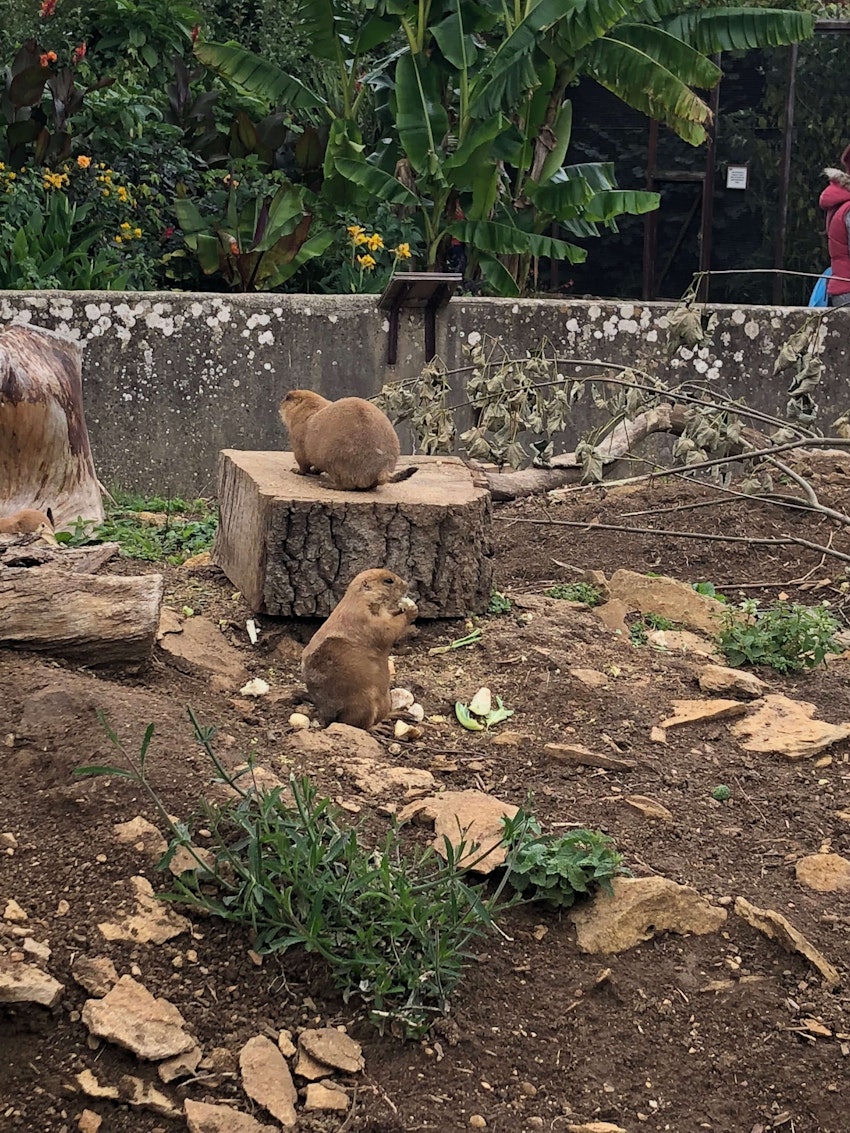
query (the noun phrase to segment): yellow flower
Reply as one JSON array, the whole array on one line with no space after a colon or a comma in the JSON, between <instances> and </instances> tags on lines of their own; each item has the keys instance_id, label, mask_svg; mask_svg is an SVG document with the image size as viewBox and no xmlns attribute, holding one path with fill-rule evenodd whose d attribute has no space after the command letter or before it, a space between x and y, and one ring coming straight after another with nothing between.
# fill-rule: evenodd
<instances>
[{"instance_id":1,"label":"yellow flower","mask_svg":"<svg viewBox=\"0 0 850 1133\"><path fill-rule=\"evenodd\" d=\"M43 174L43 187L46 189L60 189L68 182L68 175L63 173L55 173L48 170Z\"/></svg>"},{"instance_id":2,"label":"yellow flower","mask_svg":"<svg viewBox=\"0 0 850 1133\"><path fill-rule=\"evenodd\" d=\"M123 238L121 235L117 235L114 237L114 241L118 244L122 244L123 242Z\"/></svg>"},{"instance_id":3,"label":"yellow flower","mask_svg":"<svg viewBox=\"0 0 850 1133\"><path fill-rule=\"evenodd\" d=\"M91 164L92 160L90 156L84 155L79 155L76 160L79 168L84 169L88 169Z\"/></svg>"},{"instance_id":4,"label":"yellow flower","mask_svg":"<svg viewBox=\"0 0 850 1133\"><path fill-rule=\"evenodd\" d=\"M347 231L352 239L354 239L365 231L363 227L358 225L352 225L347 227Z\"/></svg>"},{"instance_id":5,"label":"yellow flower","mask_svg":"<svg viewBox=\"0 0 850 1133\"><path fill-rule=\"evenodd\" d=\"M110 190L108 189L103 189L102 192L102 196L107 197L111 196L110 195Z\"/></svg>"},{"instance_id":6,"label":"yellow flower","mask_svg":"<svg viewBox=\"0 0 850 1133\"><path fill-rule=\"evenodd\" d=\"M128 222L122 222L119 227L123 232L128 232L132 226Z\"/></svg>"},{"instance_id":7,"label":"yellow flower","mask_svg":"<svg viewBox=\"0 0 850 1133\"><path fill-rule=\"evenodd\" d=\"M407 259L411 258L411 255L409 243L400 243L396 248L392 249L395 256L400 259Z\"/></svg>"},{"instance_id":8,"label":"yellow flower","mask_svg":"<svg viewBox=\"0 0 850 1133\"><path fill-rule=\"evenodd\" d=\"M383 238L377 233L373 233L366 242L371 253L372 252L384 247Z\"/></svg>"},{"instance_id":9,"label":"yellow flower","mask_svg":"<svg viewBox=\"0 0 850 1133\"><path fill-rule=\"evenodd\" d=\"M142 237L142 232L141 228L137 227L133 229L133 233L134 237L138 239Z\"/></svg>"},{"instance_id":10,"label":"yellow flower","mask_svg":"<svg viewBox=\"0 0 850 1133\"><path fill-rule=\"evenodd\" d=\"M365 255L358 255L357 260L363 270L372 271L376 265L376 260L371 255L367 254Z\"/></svg>"},{"instance_id":11,"label":"yellow flower","mask_svg":"<svg viewBox=\"0 0 850 1133\"><path fill-rule=\"evenodd\" d=\"M125 186L118 186L116 190L118 198L121 203L127 203L130 195L128 191Z\"/></svg>"}]
</instances>

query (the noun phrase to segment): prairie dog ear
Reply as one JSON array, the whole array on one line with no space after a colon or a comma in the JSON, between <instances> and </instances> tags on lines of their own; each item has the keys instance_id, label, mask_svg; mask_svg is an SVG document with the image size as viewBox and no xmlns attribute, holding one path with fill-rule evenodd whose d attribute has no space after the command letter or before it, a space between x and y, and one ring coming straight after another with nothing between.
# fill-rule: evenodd
<instances>
[{"instance_id":1,"label":"prairie dog ear","mask_svg":"<svg viewBox=\"0 0 850 1133\"><path fill-rule=\"evenodd\" d=\"M51 526L55 527L54 517L53 516L52 510L49 506L45 513L50 522Z\"/></svg>"}]
</instances>

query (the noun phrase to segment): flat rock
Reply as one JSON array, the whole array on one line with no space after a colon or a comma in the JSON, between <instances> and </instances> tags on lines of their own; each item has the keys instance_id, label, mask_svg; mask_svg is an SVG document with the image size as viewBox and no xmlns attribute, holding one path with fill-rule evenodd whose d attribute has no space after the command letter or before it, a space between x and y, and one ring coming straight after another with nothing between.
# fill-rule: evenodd
<instances>
[{"instance_id":1,"label":"flat rock","mask_svg":"<svg viewBox=\"0 0 850 1133\"><path fill-rule=\"evenodd\" d=\"M642 795L630 795L625 797L623 801L629 808L645 817L668 822L673 822L673 814L665 807L650 797Z\"/></svg>"},{"instance_id":2,"label":"flat rock","mask_svg":"<svg viewBox=\"0 0 850 1133\"><path fill-rule=\"evenodd\" d=\"M314 1081L328 1077L332 1072L332 1068L327 1066L313 1058L304 1050L299 1047L298 1054L298 1058L294 1068L294 1074L309 1081Z\"/></svg>"},{"instance_id":3,"label":"flat rock","mask_svg":"<svg viewBox=\"0 0 850 1133\"><path fill-rule=\"evenodd\" d=\"M425 822L434 821L435 839L432 845L441 856L446 857L445 838L456 850L463 842L464 850L457 860L469 866L474 862L474 871L487 874L505 863L507 850L501 843L504 832L503 817L514 818L519 808L478 790L448 792L410 803L399 812L399 821L404 822L413 818Z\"/></svg>"},{"instance_id":4,"label":"flat rock","mask_svg":"<svg viewBox=\"0 0 850 1133\"><path fill-rule=\"evenodd\" d=\"M304 1030L299 1037L299 1046L309 1055L317 1061L346 1073L351 1074L363 1071L365 1064L360 1044L353 1039L346 1033L330 1027Z\"/></svg>"},{"instance_id":5,"label":"flat rock","mask_svg":"<svg viewBox=\"0 0 850 1133\"><path fill-rule=\"evenodd\" d=\"M435 789L435 780L433 775L428 769L400 767L365 759L356 759L348 762L346 772L354 781L358 789L364 793L372 795L380 795L394 791L404 790L409 791L425 791Z\"/></svg>"},{"instance_id":6,"label":"flat rock","mask_svg":"<svg viewBox=\"0 0 850 1133\"><path fill-rule=\"evenodd\" d=\"M627 1130L622 1126L605 1121L593 1121L584 1123L567 1125L567 1133L627 1133Z\"/></svg>"},{"instance_id":7,"label":"flat rock","mask_svg":"<svg viewBox=\"0 0 850 1133\"><path fill-rule=\"evenodd\" d=\"M331 1083L318 1082L309 1084L306 1089L306 1095L304 1107L305 1111L334 1111L343 1112L347 1110L349 1105L349 1099L345 1090Z\"/></svg>"},{"instance_id":8,"label":"flat rock","mask_svg":"<svg viewBox=\"0 0 850 1133\"><path fill-rule=\"evenodd\" d=\"M583 953L620 953L664 931L701 935L717 931L728 918L724 909L713 906L691 887L683 886L663 877L653 876L642 878L618 877L612 880L613 897L601 890L590 903L573 911L571 917L577 929L577 945Z\"/></svg>"},{"instance_id":9,"label":"flat rock","mask_svg":"<svg viewBox=\"0 0 850 1133\"><path fill-rule=\"evenodd\" d=\"M700 670L698 677L700 690L706 693L730 694L755 699L761 696L767 687L764 681L753 674L740 669L735 669L719 665L706 665Z\"/></svg>"},{"instance_id":10,"label":"flat rock","mask_svg":"<svg viewBox=\"0 0 850 1133\"><path fill-rule=\"evenodd\" d=\"M131 820L113 825L113 831L117 841L121 844L138 845L143 852L154 858L159 858L165 853L168 843L158 828L142 816L137 816Z\"/></svg>"},{"instance_id":11,"label":"flat rock","mask_svg":"<svg viewBox=\"0 0 850 1133\"><path fill-rule=\"evenodd\" d=\"M601 768L611 770L633 770L637 765L635 760L619 758L602 753L594 752L579 744L546 743L543 750L551 757L560 762Z\"/></svg>"},{"instance_id":12,"label":"flat rock","mask_svg":"<svg viewBox=\"0 0 850 1133\"><path fill-rule=\"evenodd\" d=\"M79 1115L77 1122L77 1128L80 1133L98 1133L102 1124L103 1119L100 1115L93 1111L88 1109L83 1109Z\"/></svg>"},{"instance_id":13,"label":"flat rock","mask_svg":"<svg viewBox=\"0 0 850 1133\"><path fill-rule=\"evenodd\" d=\"M166 632L158 643L161 650L169 656L176 666L183 671L195 672L200 671L219 679L223 687L234 690L240 688L249 677L241 653L227 642L217 625L207 618L195 616L184 620L180 628L181 632Z\"/></svg>"},{"instance_id":14,"label":"flat rock","mask_svg":"<svg viewBox=\"0 0 850 1133\"><path fill-rule=\"evenodd\" d=\"M809 961L821 974L828 985L832 987L837 986L841 983L841 977L838 971L816 947L780 913L755 906L742 897L737 897L734 906L735 912L755 928L790 952L797 952Z\"/></svg>"},{"instance_id":15,"label":"flat rock","mask_svg":"<svg viewBox=\"0 0 850 1133\"><path fill-rule=\"evenodd\" d=\"M665 730L696 722L725 719L740 716L747 712L749 706L745 703L729 699L702 700L698 698L672 701L674 715L662 720L658 726Z\"/></svg>"},{"instance_id":16,"label":"flat rock","mask_svg":"<svg viewBox=\"0 0 850 1133\"><path fill-rule=\"evenodd\" d=\"M64 985L36 966L18 962L11 962L0 956L0 1003L33 1003L50 1008L58 1003L64 991Z\"/></svg>"},{"instance_id":17,"label":"flat rock","mask_svg":"<svg viewBox=\"0 0 850 1133\"><path fill-rule=\"evenodd\" d=\"M180 1111L169 1098L154 1085L145 1081L138 1077L124 1074L119 1080L119 1099L134 1108L144 1108L165 1117L174 1118L181 1116Z\"/></svg>"},{"instance_id":18,"label":"flat rock","mask_svg":"<svg viewBox=\"0 0 850 1133\"><path fill-rule=\"evenodd\" d=\"M128 913L119 921L98 923L98 929L107 940L125 940L137 943L148 943L161 944L191 929L190 922L156 899L149 881L143 876L131 877L129 882L135 896L135 910Z\"/></svg>"},{"instance_id":19,"label":"flat rock","mask_svg":"<svg viewBox=\"0 0 850 1133\"><path fill-rule=\"evenodd\" d=\"M129 1050L141 1058L154 1061L170 1058L190 1050L196 1045L193 1037L185 1031L185 1021L179 1010L165 998L155 998L140 982L125 974L103 999L87 999L82 1010L82 1021L92 1034Z\"/></svg>"},{"instance_id":20,"label":"flat rock","mask_svg":"<svg viewBox=\"0 0 850 1133\"><path fill-rule=\"evenodd\" d=\"M81 985L92 997L103 998L119 980L119 975L111 959L104 956L95 957L79 956L75 960L72 966L71 973L75 981Z\"/></svg>"},{"instance_id":21,"label":"flat rock","mask_svg":"<svg viewBox=\"0 0 850 1133\"><path fill-rule=\"evenodd\" d=\"M731 730L747 751L781 754L790 759L802 759L818 753L833 744L850 736L850 723L835 725L813 719L816 709L813 704L792 699L780 694L770 694L764 696L747 718L736 723Z\"/></svg>"},{"instance_id":22,"label":"flat rock","mask_svg":"<svg viewBox=\"0 0 850 1133\"><path fill-rule=\"evenodd\" d=\"M10 899L5 906L3 914L3 919L11 923L22 923L28 920L28 915L15 899Z\"/></svg>"},{"instance_id":23,"label":"flat rock","mask_svg":"<svg viewBox=\"0 0 850 1133\"><path fill-rule=\"evenodd\" d=\"M167 634L174 634L182 632L184 618L177 610L164 606L160 609L160 616L157 630L156 639L159 643Z\"/></svg>"},{"instance_id":24,"label":"flat rock","mask_svg":"<svg viewBox=\"0 0 850 1133\"><path fill-rule=\"evenodd\" d=\"M197 1069L202 1057L202 1048L197 1044L188 1051L159 1063L157 1069L160 1080L167 1084L176 1080L192 1076Z\"/></svg>"},{"instance_id":25,"label":"flat rock","mask_svg":"<svg viewBox=\"0 0 850 1133\"><path fill-rule=\"evenodd\" d=\"M102 1084L90 1069L86 1069L76 1074L76 1080L81 1089L87 1096L95 1098L105 1098L115 1100L119 1099L119 1090L117 1086Z\"/></svg>"},{"instance_id":26,"label":"flat rock","mask_svg":"<svg viewBox=\"0 0 850 1133\"><path fill-rule=\"evenodd\" d=\"M627 635L629 631L625 620L630 608L620 599L613 597L603 604L592 608L592 613L609 629Z\"/></svg>"},{"instance_id":27,"label":"flat rock","mask_svg":"<svg viewBox=\"0 0 850 1133\"><path fill-rule=\"evenodd\" d=\"M348 757L379 761L385 757L384 749L376 738L364 730L338 723L334 723L324 730L299 730L288 738L290 746L294 751L321 756L338 756L347 762Z\"/></svg>"},{"instance_id":28,"label":"flat rock","mask_svg":"<svg viewBox=\"0 0 850 1133\"><path fill-rule=\"evenodd\" d=\"M647 638L648 643L671 653L678 653L716 660L720 658L720 654L718 650L709 639L689 630L683 629L669 629L665 630L654 630L648 633Z\"/></svg>"},{"instance_id":29,"label":"flat rock","mask_svg":"<svg viewBox=\"0 0 850 1133\"><path fill-rule=\"evenodd\" d=\"M850 860L834 853L808 855L797 862L795 868L796 878L802 885L820 892L838 892L850 890Z\"/></svg>"},{"instance_id":30,"label":"flat rock","mask_svg":"<svg viewBox=\"0 0 850 1133\"><path fill-rule=\"evenodd\" d=\"M592 688L605 688L609 683L609 679L606 674L591 668L571 668L568 673L574 678L587 687Z\"/></svg>"},{"instance_id":31,"label":"flat rock","mask_svg":"<svg viewBox=\"0 0 850 1133\"><path fill-rule=\"evenodd\" d=\"M495 734L491 737L490 743L495 746L518 747L530 743L532 738L529 734L516 731L506 731Z\"/></svg>"},{"instance_id":32,"label":"flat rock","mask_svg":"<svg viewBox=\"0 0 850 1133\"><path fill-rule=\"evenodd\" d=\"M723 603L695 591L690 585L666 576L651 577L626 569L617 569L607 584L612 601L618 598L628 609L642 614L655 613L677 624L696 631L714 635L719 631L725 608Z\"/></svg>"},{"instance_id":33,"label":"flat rock","mask_svg":"<svg viewBox=\"0 0 850 1133\"><path fill-rule=\"evenodd\" d=\"M240 1052L239 1063L243 1089L247 1095L270 1113L286 1128L293 1128L297 1121L295 1106L297 1092L287 1063L277 1045L263 1035L257 1035L248 1040Z\"/></svg>"},{"instance_id":34,"label":"flat rock","mask_svg":"<svg viewBox=\"0 0 850 1133\"><path fill-rule=\"evenodd\" d=\"M184 1110L189 1133L278 1133L275 1126L261 1124L255 1118L228 1105L221 1105L198 1102L187 1099L184 1103Z\"/></svg>"}]
</instances>

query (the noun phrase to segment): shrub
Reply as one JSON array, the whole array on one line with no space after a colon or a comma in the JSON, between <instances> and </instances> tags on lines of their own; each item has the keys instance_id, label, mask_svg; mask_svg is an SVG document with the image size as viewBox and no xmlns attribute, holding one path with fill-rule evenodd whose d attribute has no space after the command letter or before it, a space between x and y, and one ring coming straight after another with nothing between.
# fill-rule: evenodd
<instances>
[{"instance_id":1,"label":"shrub","mask_svg":"<svg viewBox=\"0 0 850 1133\"><path fill-rule=\"evenodd\" d=\"M824 662L828 653L840 653L842 648L833 639L840 625L825 606L811 607L795 603L778 602L765 609L760 609L757 600L747 600L726 612L719 642L729 664L735 667L761 664L769 666L782 673L811 669Z\"/></svg>"},{"instance_id":2,"label":"shrub","mask_svg":"<svg viewBox=\"0 0 850 1133\"><path fill-rule=\"evenodd\" d=\"M510 821L506 819L507 841L515 847L509 877L510 884L528 900L539 901L556 908L571 907L580 895L589 895L599 886L611 893L611 878L628 872L622 865L622 855L616 850L612 840L599 832L580 829L558 836L543 836L533 819L526 822L525 831L516 836Z\"/></svg>"}]
</instances>

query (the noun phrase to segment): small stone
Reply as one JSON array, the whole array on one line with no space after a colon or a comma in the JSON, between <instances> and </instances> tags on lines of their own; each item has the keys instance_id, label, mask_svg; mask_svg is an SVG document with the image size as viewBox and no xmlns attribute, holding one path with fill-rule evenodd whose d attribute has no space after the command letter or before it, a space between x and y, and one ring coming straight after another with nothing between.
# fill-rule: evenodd
<instances>
[{"instance_id":1,"label":"small stone","mask_svg":"<svg viewBox=\"0 0 850 1133\"><path fill-rule=\"evenodd\" d=\"M298 712L294 712L288 717L288 722L291 727L297 729L305 729L310 727L310 719L306 714Z\"/></svg>"},{"instance_id":2,"label":"small stone","mask_svg":"<svg viewBox=\"0 0 850 1133\"><path fill-rule=\"evenodd\" d=\"M706 700L688 700L673 700L674 715L663 720L659 726L664 729L710 720L725 719L742 715L747 711L748 707L746 703L728 699Z\"/></svg>"},{"instance_id":3,"label":"small stone","mask_svg":"<svg viewBox=\"0 0 850 1133\"><path fill-rule=\"evenodd\" d=\"M228 1105L218 1105L193 1101L186 1098L184 1109L189 1133L277 1133L276 1127L262 1124L252 1117Z\"/></svg>"},{"instance_id":4,"label":"small stone","mask_svg":"<svg viewBox=\"0 0 850 1133\"><path fill-rule=\"evenodd\" d=\"M624 802L629 808L645 817L668 822L673 822L673 815L667 808L650 797L642 795L631 795L624 798Z\"/></svg>"},{"instance_id":5,"label":"small stone","mask_svg":"<svg viewBox=\"0 0 850 1133\"><path fill-rule=\"evenodd\" d=\"M775 940L788 951L797 952L808 960L821 974L830 987L838 986L841 982L840 974L833 964L783 915L772 910L756 907L742 897L737 897L734 906L735 912L753 927L760 931L770 939Z\"/></svg>"},{"instance_id":6,"label":"small stone","mask_svg":"<svg viewBox=\"0 0 850 1133\"><path fill-rule=\"evenodd\" d=\"M89 1069L85 1069L75 1076L78 1084L84 1093L90 1097L100 1098L119 1099L119 1087L112 1085L101 1085L94 1073Z\"/></svg>"},{"instance_id":7,"label":"small stone","mask_svg":"<svg viewBox=\"0 0 850 1133\"><path fill-rule=\"evenodd\" d=\"M18 848L18 841L15 835L11 832L0 833L0 848L14 850Z\"/></svg>"},{"instance_id":8,"label":"small stone","mask_svg":"<svg viewBox=\"0 0 850 1133\"><path fill-rule=\"evenodd\" d=\"M201 1061L202 1051L200 1046L195 1045L192 1049L158 1064L157 1071L161 1081L167 1084L176 1080L192 1076L196 1071Z\"/></svg>"},{"instance_id":9,"label":"small stone","mask_svg":"<svg viewBox=\"0 0 850 1133\"><path fill-rule=\"evenodd\" d=\"M764 681L752 674L740 669L734 669L718 665L706 665L700 670L698 679L701 691L708 693L721 693L747 697L754 699L760 697L767 687Z\"/></svg>"},{"instance_id":10,"label":"small stone","mask_svg":"<svg viewBox=\"0 0 850 1133\"><path fill-rule=\"evenodd\" d=\"M423 723L425 716L425 711L423 706L418 703L413 703L407 710L409 715L418 723Z\"/></svg>"},{"instance_id":11,"label":"small stone","mask_svg":"<svg viewBox=\"0 0 850 1133\"><path fill-rule=\"evenodd\" d=\"M578 1124L571 1124L567 1127L568 1133L628 1133L625 1129L618 1125L604 1121L594 1121Z\"/></svg>"},{"instance_id":12,"label":"small stone","mask_svg":"<svg viewBox=\"0 0 850 1133\"><path fill-rule=\"evenodd\" d=\"M294 1070L294 1074L310 1081L314 1081L325 1078L332 1072L331 1068L310 1057L303 1049L299 1048L298 1053L298 1058Z\"/></svg>"},{"instance_id":13,"label":"small stone","mask_svg":"<svg viewBox=\"0 0 850 1133\"><path fill-rule=\"evenodd\" d=\"M113 825L113 829L116 839L119 843L132 845L141 844L145 853L155 858L161 857L167 848L167 842L158 828L142 816L137 816L131 820Z\"/></svg>"},{"instance_id":14,"label":"small stone","mask_svg":"<svg viewBox=\"0 0 850 1133\"><path fill-rule=\"evenodd\" d=\"M105 996L118 981L119 977L112 960L104 956L93 957L79 956L73 963L71 971L73 978L89 992L91 996L98 998Z\"/></svg>"},{"instance_id":15,"label":"small stone","mask_svg":"<svg viewBox=\"0 0 850 1133\"><path fill-rule=\"evenodd\" d=\"M404 822L415 818L419 821L434 821L435 836L433 846L441 856L446 857L445 839L458 850L463 842L463 852L458 861L472 865L477 873L488 873L504 864L508 852L503 842L504 827L503 817L514 818L519 808L481 791L467 790L458 792L449 791L409 804L399 813L399 822Z\"/></svg>"},{"instance_id":16,"label":"small stone","mask_svg":"<svg viewBox=\"0 0 850 1133\"><path fill-rule=\"evenodd\" d=\"M349 1099L346 1092L331 1082L310 1083L306 1088L306 1095L304 1107L305 1111L317 1110L345 1112L349 1106Z\"/></svg>"},{"instance_id":17,"label":"small stone","mask_svg":"<svg viewBox=\"0 0 850 1133\"><path fill-rule=\"evenodd\" d=\"M316 1061L349 1074L361 1072L365 1066L361 1045L344 1032L332 1028L306 1029L299 1037L299 1047Z\"/></svg>"},{"instance_id":18,"label":"small stone","mask_svg":"<svg viewBox=\"0 0 850 1133\"><path fill-rule=\"evenodd\" d=\"M653 726L650 735L650 741L659 744L667 744L667 736L665 728Z\"/></svg>"},{"instance_id":19,"label":"small stone","mask_svg":"<svg viewBox=\"0 0 850 1133\"><path fill-rule=\"evenodd\" d=\"M70 912L70 906L67 900L61 899L58 903L54 916L59 917L64 917Z\"/></svg>"},{"instance_id":20,"label":"small stone","mask_svg":"<svg viewBox=\"0 0 850 1133\"><path fill-rule=\"evenodd\" d=\"M415 698L412 692L403 688L393 688L391 691L391 711L401 711L410 708L415 702Z\"/></svg>"},{"instance_id":21,"label":"small stone","mask_svg":"<svg viewBox=\"0 0 850 1133\"><path fill-rule=\"evenodd\" d=\"M267 696L270 691L270 686L267 681L261 678L254 678L242 686L239 691L241 695L256 698Z\"/></svg>"},{"instance_id":22,"label":"small stone","mask_svg":"<svg viewBox=\"0 0 850 1133\"><path fill-rule=\"evenodd\" d=\"M22 923L28 919L27 914L18 903L14 899L10 899L7 903L4 910L3 917L6 921L13 923Z\"/></svg>"},{"instance_id":23,"label":"small stone","mask_svg":"<svg viewBox=\"0 0 850 1133\"><path fill-rule=\"evenodd\" d=\"M246 1094L270 1113L286 1128L293 1128L297 1121L295 1106L297 1094L288 1065L278 1047L265 1036L259 1034L248 1041L241 1050L239 1062L243 1088Z\"/></svg>"},{"instance_id":24,"label":"small stone","mask_svg":"<svg viewBox=\"0 0 850 1133\"><path fill-rule=\"evenodd\" d=\"M582 668L571 668L569 671L570 675L587 687L592 688L605 688L609 683L609 678L603 673L597 670L590 668Z\"/></svg>"},{"instance_id":25,"label":"small stone","mask_svg":"<svg viewBox=\"0 0 850 1133\"><path fill-rule=\"evenodd\" d=\"M135 1108L149 1109L153 1112L165 1117L176 1118L180 1116L180 1112L174 1105L170 1099L153 1085L137 1077L129 1075L123 1075L119 1080L119 1096L121 1101Z\"/></svg>"},{"instance_id":26,"label":"small stone","mask_svg":"<svg viewBox=\"0 0 850 1133\"><path fill-rule=\"evenodd\" d=\"M612 598L607 602L592 609L592 613L601 620L608 629L626 635L628 634L628 628L625 619L630 611L626 603L617 598Z\"/></svg>"},{"instance_id":27,"label":"small stone","mask_svg":"<svg viewBox=\"0 0 850 1133\"><path fill-rule=\"evenodd\" d=\"M518 747L530 742L532 737L528 734L516 731L505 731L492 736L490 743L495 746Z\"/></svg>"},{"instance_id":28,"label":"small stone","mask_svg":"<svg viewBox=\"0 0 850 1133\"><path fill-rule=\"evenodd\" d=\"M185 1030L185 1020L177 1008L165 998L156 998L141 984L132 977L124 975L103 999L87 999L82 1012L83 1022L92 1034L130 1050L140 1058L157 1061L176 1056L194 1048L196 1042Z\"/></svg>"},{"instance_id":29,"label":"small stone","mask_svg":"<svg viewBox=\"0 0 850 1133\"><path fill-rule=\"evenodd\" d=\"M527 1123L530 1128L537 1129L542 1129L544 1126L544 1118L535 1115L527 1118Z\"/></svg>"},{"instance_id":30,"label":"small stone","mask_svg":"<svg viewBox=\"0 0 850 1133\"><path fill-rule=\"evenodd\" d=\"M121 921L98 923L98 929L107 940L123 940L138 943L150 943L161 944L192 929L190 922L156 899L150 882L143 876L130 877L129 884L135 895L135 911L126 914Z\"/></svg>"},{"instance_id":31,"label":"small stone","mask_svg":"<svg viewBox=\"0 0 850 1133\"><path fill-rule=\"evenodd\" d=\"M45 965L49 961L51 954L51 950L47 943L41 943L30 937L26 937L23 942L23 952L31 958Z\"/></svg>"},{"instance_id":32,"label":"small stone","mask_svg":"<svg viewBox=\"0 0 850 1133\"><path fill-rule=\"evenodd\" d=\"M50 1008L56 1005L63 993L64 986L48 974L35 966L19 962L15 963L0 959L0 1003L33 1003Z\"/></svg>"},{"instance_id":33,"label":"small stone","mask_svg":"<svg viewBox=\"0 0 850 1133\"><path fill-rule=\"evenodd\" d=\"M523 1096L532 1098L537 1096L538 1090L536 1086L529 1081L524 1081L520 1083L520 1091Z\"/></svg>"},{"instance_id":34,"label":"small stone","mask_svg":"<svg viewBox=\"0 0 850 1133\"><path fill-rule=\"evenodd\" d=\"M820 892L840 892L850 890L850 860L834 853L810 855L799 860L795 867L796 878L802 885Z\"/></svg>"},{"instance_id":35,"label":"small stone","mask_svg":"<svg viewBox=\"0 0 850 1133\"><path fill-rule=\"evenodd\" d=\"M283 1029L279 1032L278 1039L278 1047L282 1055L287 1058L293 1057L296 1053L296 1047L292 1038L292 1032L287 1029Z\"/></svg>"},{"instance_id":36,"label":"small stone","mask_svg":"<svg viewBox=\"0 0 850 1133\"><path fill-rule=\"evenodd\" d=\"M102 1123L102 1117L93 1111L85 1108L80 1114L77 1120L77 1127L80 1133L98 1133Z\"/></svg>"},{"instance_id":37,"label":"small stone","mask_svg":"<svg viewBox=\"0 0 850 1133\"><path fill-rule=\"evenodd\" d=\"M487 1127L486 1119L481 1114L472 1114L469 1119L469 1123L470 1127L478 1129L483 1129Z\"/></svg>"}]
</instances>

